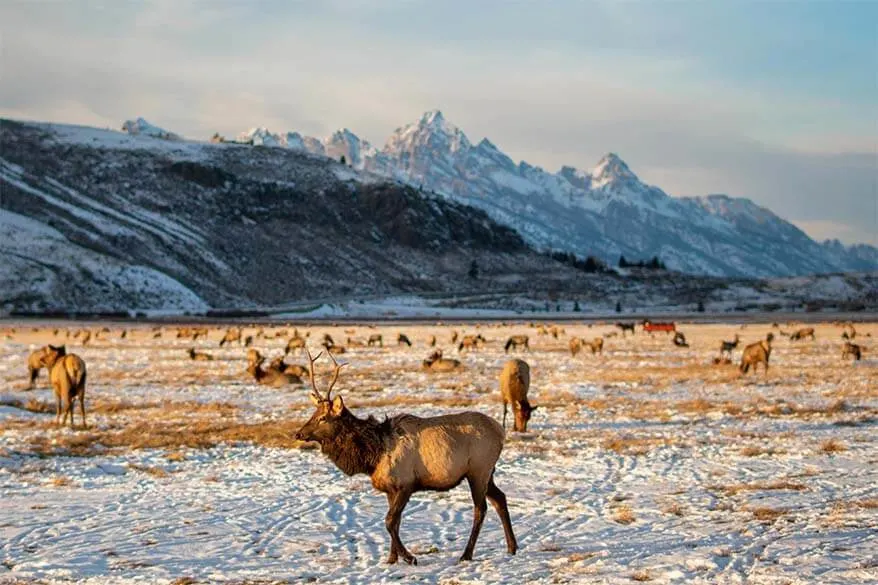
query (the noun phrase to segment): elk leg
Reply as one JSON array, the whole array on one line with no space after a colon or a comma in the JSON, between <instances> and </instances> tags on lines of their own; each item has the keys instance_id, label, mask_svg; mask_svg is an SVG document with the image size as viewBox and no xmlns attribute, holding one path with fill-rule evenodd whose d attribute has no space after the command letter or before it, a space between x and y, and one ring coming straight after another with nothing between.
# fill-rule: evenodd
<instances>
[{"instance_id":1,"label":"elk leg","mask_svg":"<svg viewBox=\"0 0 878 585\"><path fill-rule=\"evenodd\" d=\"M488 483L486 496L500 517L503 526L508 552L514 555L517 551L517 542L513 530L507 504L506 496L495 484L492 476Z\"/></svg>"},{"instance_id":2,"label":"elk leg","mask_svg":"<svg viewBox=\"0 0 878 585\"><path fill-rule=\"evenodd\" d=\"M472 560L473 553L476 542L483 522L486 509L486 496L487 486L478 484L473 479L468 477L468 480L474 505L474 515L471 533L465 549L459 561L468 561Z\"/></svg>"},{"instance_id":3,"label":"elk leg","mask_svg":"<svg viewBox=\"0 0 878 585\"><path fill-rule=\"evenodd\" d=\"M35 382L38 377L39 373L39 369L35 369L29 368L29 379L30 377L28 389L33 389L35 385Z\"/></svg>"},{"instance_id":4,"label":"elk leg","mask_svg":"<svg viewBox=\"0 0 878 585\"><path fill-rule=\"evenodd\" d=\"M80 411L81 415L82 423L82 427L83 429L87 428L84 401L84 394L85 393L81 392L79 398Z\"/></svg>"},{"instance_id":5,"label":"elk leg","mask_svg":"<svg viewBox=\"0 0 878 585\"><path fill-rule=\"evenodd\" d=\"M56 426L60 424L61 415L62 409L62 403L60 395L56 395Z\"/></svg>"},{"instance_id":6,"label":"elk leg","mask_svg":"<svg viewBox=\"0 0 878 585\"><path fill-rule=\"evenodd\" d=\"M70 400L62 400L62 409L63 413L61 423L62 428L66 424L69 412L70 412Z\"/></svg>"},{"instance_id":7,"label":"elk leg","mask_svg":"<svg viewBox=\"0 0 878 585\"><path fill-rule=\"evenodd\" d=\"M505 432L506 427L507 409L507 404L504 400L503 407L503 416L502 425Z\"/></svg>"},{"instance_id":8,"label":"elk leg","mask_svg":"<svg viewBox=\"0 0 878 585\"><path fill-rule=\"evenodd\" d=\"M389 564L395 564L398 559L398 554L402 556L404 561L409 564L417 565L417 560L405 547L401 541L399 534L399 530L401 522L402 513L410 498L412 492L406 491L388 492L388 498L389 508L385 520L385 525L391 537L391 550L387 562Z\"/></svg>"}]
</instances>

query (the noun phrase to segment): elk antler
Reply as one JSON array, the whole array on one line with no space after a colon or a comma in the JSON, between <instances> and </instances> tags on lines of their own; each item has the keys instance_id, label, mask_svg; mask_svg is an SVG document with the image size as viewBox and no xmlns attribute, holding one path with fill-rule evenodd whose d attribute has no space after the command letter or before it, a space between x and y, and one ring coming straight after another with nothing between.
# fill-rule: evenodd
<instances>
[{"instance_id":1,"label":"elk antler","mask_svg":"<svg viewBox=\"0 0 878 585\"><path fill-rule=\"evenodd\" d=\"M319 401L325 400L321 395L321 394L316 385L314 369L314 364L319 357L321 356L323 352L318 353L316 357L312 357L309 350L306 347L306 352L308 356L310 363L309 369L310 381L312 386L312 390L311 394Z\"/></svg>"},{"instance_id":2,"label":"elk antler","mask_svg":"<svg viewBox=\"0 0 878 585\"><path fill-rule=\"evenodd\" d=\"M339 364L336 360L331 351L329 353L330 357L335 365L333 376L326 393L326 400L329 401L331 392L338 379L341 368L349 364L345 363Z\"/></svg>"}]
</instances>

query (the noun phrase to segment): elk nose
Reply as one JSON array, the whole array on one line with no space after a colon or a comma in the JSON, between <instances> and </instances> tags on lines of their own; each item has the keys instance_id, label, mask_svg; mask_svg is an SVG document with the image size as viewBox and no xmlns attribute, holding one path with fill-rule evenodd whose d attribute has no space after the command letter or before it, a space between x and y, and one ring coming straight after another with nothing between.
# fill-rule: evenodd
<instances>
[{"instance_id":1,"label":"elk nose","mask_svg":"<svg viewBox=\"0 0 878 585\"><path fill-rule=\"evenodd\" d=\"M295 439L300 441L303 440L303 437L301 432L300 431L295 433Z\"/></svg>"}]
</instances>

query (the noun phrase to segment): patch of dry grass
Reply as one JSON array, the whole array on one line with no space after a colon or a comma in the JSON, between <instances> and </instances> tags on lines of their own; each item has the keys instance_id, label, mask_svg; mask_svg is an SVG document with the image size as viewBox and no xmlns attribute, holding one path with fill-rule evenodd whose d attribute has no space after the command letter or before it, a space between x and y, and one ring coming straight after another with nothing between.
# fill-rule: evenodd
<instances>
[{"instance_id":1,"label":"patch of dry grass","mask_svg":"<svg viewBox=\"0 0 878 585\"><path fill-rule=\"evenodd\" d=\"M840 441L836 439L832 438L825 441L820 445L820 451L824 453L830 454L834 453L843 452L849 448L845 444Z\"/></svg>"},{"instance_id":2,"label":"patch of dry grass","mask_svg":"<svg viewBox=\"0 0 878 585\"><path fill-rule=\"evenodd\" d=\"M673 502L661 508L664 513L681 517L685 515L686 511L683 506L676 502Z\"/></svg>"},{"instance_id":3,"label":"patch of dry grass","mask_svg":"<svg viewBox=\"0 0 878 585\"><path fill-rule=\"evenodd\" d=\"M164 478L168 477L169 473L164 469L160 467L152 466L141 465L139 464L129 463L127 468L137 471L143 472L148 474L154 477L160 478Z\"/></svg>"},{"instance_id":4,"label":"patch of dry grass","mask_svg":"<svg viewBox=\"0 0 878 585\"><path fill-rule=\"evenodd\" d=\"M636 519L632 509L626 505L615 508L613 515L613 521L621 524L628 525L634 522Z\"/></svg>"},{"instance_id":5,"label":"patch of dry grass","mask_svg":"<svg viewBox=\"0 0 878 585\"><path fill-rule=\"evenodd\" d=\"M720 491L729 496L735 495L743 491L769 491L780 490L803 491L808 489L806 485L788 480L777 480L770 482L759 482L729 485L725 486L719 485L708 486L709 490Z\"/></svg>"},{"instance_id":6,"label":"patch of dry grass","mask_svg":"<svg viewBox=\"0 0 878 585\"><path fill-rule=\"evenodd\" d=\"M647 454L651 448L657 447L674 445L676 441L667 437L646 436L648 437L636 437L615 435L605 439L601 444L604 449L611 450L621 455L641 456Z\"/></svg>"},{"instance_id":7,"label":"patch of dry grass","mask_svg":"<svg viewBox=\"0 0 878 585\"><path fill-rule=\"evenodd\" d=\"M631 577L632 580L640 582L643 582L652 580L652 576L648 570L642 569L643 570L638 570L633 573Z\"/></svg>"},{"instance_id":8,"label":"patch of dry grass","mask_svg":"<svg viewBox=\"0 0 878 585\"><path fill-rule=\"evenodd\" d=\"M772 522L784 515L788 513L788 510L780 508L762 507L755 507L749 509L755 519L764 522Z\"/></svg>"},{"instance_id":9,"label":"patch of dry grass","mask_svg":"<svg viewBox=\"0 0 878 585\"><path fill-rule=\"evenodd\" d=\"M70 479L64 476L57 476L51 479L50 484L55 487L66 487L74 485L74 482Z\"/></svg>"}]
</instances>

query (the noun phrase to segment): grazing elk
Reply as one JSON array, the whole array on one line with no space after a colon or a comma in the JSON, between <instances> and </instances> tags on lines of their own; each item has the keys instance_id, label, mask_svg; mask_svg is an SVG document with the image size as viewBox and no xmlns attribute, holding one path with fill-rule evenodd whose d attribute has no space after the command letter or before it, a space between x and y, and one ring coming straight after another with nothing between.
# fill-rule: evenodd
<instances>
[{"instance_id":1,"label":"grazing elk","mask_svg":"<svg viewBox=\"0 0 878 585\"><path fill-rule=\"evenodd\" d=\"M322 346L326 347L330 347L335 345L335 343L331 335L327 333L326 332L323 336Z\"/></svg>"},{"instance_id":2,"label":"grazing elk","mask_svg":"<svg viewBox=\"0 0 878 585\"><path fill-rule=\"evenodd\" d=\"M48 344L44 360L45 365L48 369L56 400L56 425L65 426L69 414L71 430L74 426L74 403L78 397L79 400L82 427L86 428L86 410L84 404L85 388L87 375L85 363L77 354L67 354L64 346L56 347Z\"/></svg>"},{"instance_id":3,"label":"grazing elk","mask_svg":"<svg viewBox=\"0 0 878 585\"><path fill-rule=\"evenodd\" d=\"M382 423L372 417L365 419L358 418L346 408L341 396L332 397L331 393L342 366L336 363L332 379L325 393L318 391L313 366L317 358L310 358L311 398L316 408L312 417L296 434L297 440L319 442L322 451L342 472L349 476L362 473L370 476L373 487L387 495L389 507L384 523L392 541L387 563L395 564L400 556L408 564L417 564L417 560L405 547L399 535L402 513L412 494L421 491L448 491L467 479L474 506L474 518L470 536L460 560L471 560L486 510L486 498L493 505L503 525L508 553L515 554L517 547L505 495L494 483L493 474L504 444L504 432L500 424L486 415L472 411L426 418L405 414L383 419Z\"/></svg>"},{"instance_id":4,"label":"grazing elk","mask_svg":"<svg viewBox=\"0 0 878 585\"><path fill-rule=\"evenodd\" d=\"M412 343L409 338L405 334L399 333L397 339L397 344L400 345L407 345L408 347L412 347Z\"/></svg>"},{"instance_id":5,"label":"grazing elk","mask_svg":"<svg viewBox=\"0 0 878 585\"><path fill-rule=\"evenodd\" d=\"M652 322L649 320L644 320L642 324L644 332L652 334L653 332L660 331L664 332L668 334L676 331L675 322Z\"/></svg>"},{"instance_id":6,"label":"grazing elk","mask_svg":"<svg viewBox=\"0 0 878 585\"><path fill-rule=\"evenodd\" d=\"M516 350L520 347L522 347L529 352L529 336L525 335L514 335L509 337L505 345L505 352L508 353L511 348Z\"/></svg>"},{"instance_id":7,"label":"grazing elk","mask_svg":"<svg viewBox=\"0 0 878 585\"><path fill-rule=\"evenodd\" d=\"M37 379L42 368L47 368L47 373L51 373L45 362L47 354L52 351L48 345L30 353L27 360L27 364L29 376L29 383L26 389L29 390L34 388ZM64 345L57 349L63 356L66 351Z\"/></svg>"},{"instance_id":8,"label":"grazing elk","mask_svg":"<svg viewBox=\"0 0 878 585\"><path fill-rule=\"evenodd\" d=\"M615 327L619 328L623 337L625 337L626 332L630 332L632 335L636 335L635 323L631 322L616 322Z\"/></svg>"},{"instance_id":9,"label":"grazing elk","mask_svg":"<svg viewBox=\"0 0 878 585\"><path fill-rule=\"evenodd\" d=\"M603 344L604 346L604 340L601 336L597 338L595 338L590 342L584 342L584 344L588 346L591 350L592 354L602 354Z\"/></svg>"},{"instance_id":10,"label":"grazing elk","mask_svg":"<svg viewBox=\"0 0 878 585\"><path fill-rule=\"evenodd\" d=\"M194 347L189 347L188 354L191 360L198 361L211 361L215 358L209 354L204 352L196 351Z\"/></svg>"},{"instance_id":11,"label":"grazing elk","mask_svg":"<svg viewBox=\"0 0 878 585\"><path fill-rule=\"evenodd\" d=\"M727 354L730 359L732 352L738 347L740 340L739 335L736 333L733 341L721 341L720 354L720 358Z\"/></svg>"},{"instance_id":12,"label":"grazing elk","mask_svg":"<svg viewBox=\"0 0 878 585\"><path fill-rule=\"evenodd\" d=\"M809 336L812 340L816 340L814 327L800 328L789 336L791 341L798 341L803 339Z\"/></svg>"},{"instance_id":13,"label":"grazing elk","mask_svg":"<svg viewBox=\"0 0 878 585\"><path fill-rule=\"evenodd\" d=\"M236 342L241 343L242 337L242 332L240 328L231 328L226 331L224 336L219 343L219 346L222 347L226 344Z\"/></svg>"},{"instance_id":14,"label":"grazing elk","mask_svg":"<svg viewBox=\"0 0 878 585\"><path fill-rule=\"evenodd\" d=\"M842 353L842 360L846 359L849 357L853 357L855 361L861 360L862 352L862 348L860 345L849 342L845 342Z\"/></svg>"},{"instance_id":15,"label":"grazing elk","mask_svg":"<svg viewBox=\"0 0 878 585\"><path fill-rule=\"evenodd\" d=\"M368 346L376 345L383 348L383 336L380 334L371 334L367 341Z\"/></svg>"},{"instance_id":16,"label":"grazing elk","mask_svg":"<svg viewBox=\"0 0 878 585\"><path fill-rule=\"evenodd\" d=\"M455 359L443 358L443 354L442 350L434 350L422 363L422 367L428 371L437 372L448 372L456 370L461 367L461 362Z\"/></svg>"},{"instance_id":17,"label":"grazing elk","mask_svg":"<svg viewBox=\"0 0 878 585\"><path fill-rule=\"evenodd\" d=\"M549 330L549 332L552 336L554 339L558 339L559 335L563 335L567 332L563 328L556 326L552 326Z\"/></svg>"},{"instance_id":18,"label":"grazing elk","mask_svg":"<svg viewBox=\"0 0 878 585\"><path fill-rule=\"evenodd\" d=\"M451 340L451 344L456 346L459 336L458 332L455 330L456 331L452 331Z\"/></svg>"},{"instance_id":19,"label":"grazing elk","mask_svg":"<svg viewBox=\"0 0 878 585\"><path fill-rule=\"evenodd\" d=\"M470 350L477 349L480 344L484 344L486 341L484 337L480 334L475 335L467 335L462 338L460 343L458 346L459 353L465 349Z\"/></svg>"},{"instance_id":20,"label":"grazing elk","mask_svg":"<svg viewBox=\"0 0 878 585\"><path fill-rule=\"evenodd\" d=\"M576 356L582 349L583 339L576 337L572 337L568 343L569 348L572 357L576 357Z\"/></svg>"},{"instance_id":21,"label":"grazing elk","mask_svg":"<svg viewBox=\"0 0 878 585\"><path fill-rule=\"evenodd\" d=\"M847 323L843 326L842 339L847 341L851 341L856 338L856 331L852 323Z\"/></svg>"},{"instance_id":22,"label":"grazing elk","mask_svg":"<svg viewBox=\"0 0 878 585\"><path fill-rule=\"evenodd\" d=\"M252 335L249 335L244 338L244 344L243 342L244 347L250 347L253 343L254 339Z\"/></svg>"},{"instance_id":23,"label":"grazing elk","mask_svg":"<svg viewBox=\"0 0 878 585\"><path fill-rule=\"evenodd\" d=\"M518 359L512 359L505 363L499 377L501 394L503 402L503 426L505 430L508 405L511 405L515 419L514 430L518 432L526 432L528 422L531 418L531 414L537 407L530 404L527 398L530 382L530 368L525 361Z\"/></svg>"},{"instance_id":24,"label":"grazing elk","mask_svg":"<svg viewBox=\"0 0 878 585\"><path fill-rule=\"evenodd\" d=\"M774 337L772 333L768 333L766 339L746 346L742 353L740 368L741 374L746 374L752 365L755 374L758 363L763 363L766 374L767 373L771 351L771 343Z\"/></svg>"}]
</instances>

